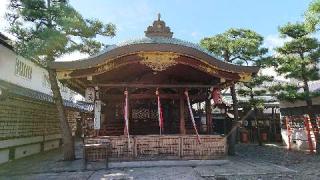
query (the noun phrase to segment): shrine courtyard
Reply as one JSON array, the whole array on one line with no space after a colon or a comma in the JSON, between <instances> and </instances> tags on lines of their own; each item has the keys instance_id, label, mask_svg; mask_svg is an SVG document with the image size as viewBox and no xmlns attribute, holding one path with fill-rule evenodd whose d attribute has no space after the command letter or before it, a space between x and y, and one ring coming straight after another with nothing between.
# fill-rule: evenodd
<instances>
[{"instance_id":1,"label":"shrine courtyard","mask_svg":"<svg viewBox=\"0 0 320 180\"><path fill-rule=\"evenodd\" d=\"M197 45L174 38L170 29L159 17L145 32L145 38L109 47L99 54L88 58L74 61L54 62L48 66L57 72L58 79L74 90L84 95L89 103L93 103L93 110L90 117L79 120L79 130L83 141L77 143L77 159L73 161L62 161L62 148L7 163L0 167L0 179L140 179L270 179L320 179L320 171L319 156L311 155L306 155L301 152L292 152L280 145L273 144L261 146L250 144L237 144L235 156L228 156L228 147L234 144L226 141L236 141L235 127L226 131L226 123L220 127L212 116L212 107L219 107L226 115L231 113L223 101L220 91L238 82L247 82L258 73L259 68L254 66L243 66L227 63L218 59ZM198 118L195 107L203 104L205 111ZM102 162L91 162L98 159Z\"/></svg>"},{"instance_id":2,"label":"shrine courtyard","mask_svg":"<svg viewBox=\"0 0 320 180\"><path fill-rule=\"evenodd\" d=\"M130 168L112 168L106 169L103 163L91 163L84 169L82 157L82 148L81 144L77 144L77 160L70 162L62 161L61 149L51 151L14 161L0 166L0 179L91 179L146 179L229 179L320 179L320 172L317 170L320 168L319 157L314 155L308 155L301 152L290 152L278 145L272 144L261 146L249 144L238 144L237 149L236 156L230 156L225 160L220 161L216 160L210 165L195 165L177 166L181 160L176 160L176 165L161 167L161 161L156 162L159 166L145 167L140 163L140 167Z\"/></svg>"}]
</instances>

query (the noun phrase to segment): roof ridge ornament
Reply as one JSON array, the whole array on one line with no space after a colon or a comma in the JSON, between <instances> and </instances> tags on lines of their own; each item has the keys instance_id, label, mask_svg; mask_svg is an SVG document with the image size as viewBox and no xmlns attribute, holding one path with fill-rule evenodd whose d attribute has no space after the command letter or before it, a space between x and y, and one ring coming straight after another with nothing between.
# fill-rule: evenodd
<instances>
[{"instance_id":1,"label":"roof ridge ornament","mask_svg":"<svg viewBox=\"0 0 320 180\"><path fill-rule=\"evenodd\" d=\"M158 19L154 21L152 26L149 26L145 32L145 36L148 37L161 37L172 38L173 34L173 32L171 32L170 27L166 26L165 22L161 20L161 15L162 14L158 13Z\"/></svg>"}]
</instances>

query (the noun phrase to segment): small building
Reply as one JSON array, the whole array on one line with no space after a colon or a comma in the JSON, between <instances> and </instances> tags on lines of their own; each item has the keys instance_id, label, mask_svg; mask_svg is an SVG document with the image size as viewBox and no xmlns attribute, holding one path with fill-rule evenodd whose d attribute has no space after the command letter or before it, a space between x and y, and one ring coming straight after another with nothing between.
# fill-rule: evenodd
<instances>
[{"instance_id":1,"label":"small building","mask_svg":"<svg viewBox=\"0 0 320 180\"><path fill-rule=\"evenodd\" d=\"M294 102L284 101L280 101L281 121L281 132L283 141L288 148L296 150L309 151L312 149L315 150L316 144L317 133L320 127L320 97L315 97L311 99L313 103L312 108L312 112L315 117L312 122L316 126L312 126L306 127L311 123L305 115L309 114L306 102L301 100L298 100ZM320 92L320 81L314 81L309 84L310 92Z\"/></svg>"},{"instance_id":2,"label":"small building","mask_svg":"<svg viewBox=\"0 0 320 180\"><path fill-rule=\"evenodd\" d=\"M212 54L195 44L174 38L170 29L159 17L145 32L144 38L109 47L99 54L85 59L67 62L54 62L49 66L56 70L60 80L66 83L76 91L87 95L95 104L95 111L94 124L96 138L106 139L111 142L111 160L152 159L213 159L225 156L227 147L226 138L221 135L214 135L212 131L212 121L211 110L207 111L206 117L207 131L202 134L198 131L193 112L192 105L201 102L207 102L206 109L210 109L210 96L214 89L221 89L239 81L247 81L258 72L259 68L250 66L240 66L224 62L216 58Z\"/></svg>"},{"instance_id":3,"label":"small building","mask_svg":"<svg viewBox=\"0 0 320 180\"><path fill-rule=\"evenodd\" d=\"M59 147L61 138L59 121L56 108L52 99L50 85L47 71L42 66L37 63L17 55L13 50L7 37L0 33L0 164L15 159L27 156ZM60 83L61 91L67 111L68 119L72 130L75 134L77 121L85 116L91 107L87 104L80 104L75 103L74 98L78 93L69 89Z\"/></svg>"}]
</instances>

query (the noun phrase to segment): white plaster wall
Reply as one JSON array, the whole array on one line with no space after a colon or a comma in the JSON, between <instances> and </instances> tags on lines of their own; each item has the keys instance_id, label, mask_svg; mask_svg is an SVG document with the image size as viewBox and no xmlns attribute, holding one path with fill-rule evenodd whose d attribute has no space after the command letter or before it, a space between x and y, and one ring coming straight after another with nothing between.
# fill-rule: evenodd
<instances>
[{"instance_id":1,"label":"white plaster wall","mask_svg":"<svg viewBox=\"0 0 320 180\"><path fill-rule=\"evenodd\" d=\"M304 101L299 100L294 102L293 103L285 101L280 101L280 108L286 108L295 107L299 107L306 106L306 102ZM312 98L313 104L314 105L320 105L320 97L314 97L316 98Z\"/></svg>"},{"instance_id":2,"label":"white plaster wall","mask_svg":"<svg viewBox=\"0 0 320 180\"><path fill-rule=\"evenodd\" d=\"M29 60L27 60L20 56L17 56L16 53L11 50L0 44L0 79L17 85L37 91L47 94L51 95L52 93L50 88L43 85L44 78L45 77L43 76L48 74L46 70ZM28 65L32 67L32 77L31 79L27 79L19 76L15 74L15 66L17 57L20 61L21 61ZM70 89L68 89L67 92L61 92L64 99L71 100L74 98L74 94L72 93Z\"/></svg>"},{"instance_id":3,"label":"white plaster wall","mask_svg":"<svg viewBox=\"0 0 320 180\"><path fill-rule=\"evenodd\" d=\"M296 129L292 130L291 141L291 148L295 150L303 150L301 151L309 150L309 145L307 139L307 134L305 130L301 128L302 129ZM289 147L288 134L286 129L281 129L281 133L284 144L288 147ZM314 137L314 133L312 132L311 131L311 136L314 149L316 148L316 141Z\"/></svg>"},{"instance_id":4,"label":"white plaster wall","mask_svg":"<svg viewBox=\"0 0 320 180\"><path fill-rule=\"evenodd\" d=\"M44 151L46 151L57 148L59 147L60 141L59 140L55 140L53 141L49 141L44 143Z\"/></svg>"},{"instance_id":5,"label":"white plaster wall","mask_svg":"<svg viewBox=\"0 0 320 180\"><path fill-rule=\"evenodd\" d=\"M0 150L0 164L4 163L9 161L9 149L4 149L6 150Z\"/></svg>"},{"instance_id":6,"label":"white plaster wall","mask_svg":"<svg viewBox=\"0 0 320 180\"><path fill-rule=\"evenodd\" d=\"M15 152L15 159L16 159L34 154L39 153L41 149L41 145L40 145L43 141L44 145L44 151L50 150L52 149L59 148L60 144L61 135L59 134L51 134L53 135L23 138L19 138L0 141L0 164L4 163L9 161L9 148L13 148Z\"/></svg>"},{"instance_id":7,"label":"white plaster wall","mask_svg":"<svg viewBox=\"0 0 320 180\"><path fill-rule=\"evenodd\" d=\"M31 145L24 146L20 147L17 147L15 150L15 159L17 159L27 156L38 153L40 153L41 149L41 145L39 144L33 144Z\"/></svg>"}]
</instances>

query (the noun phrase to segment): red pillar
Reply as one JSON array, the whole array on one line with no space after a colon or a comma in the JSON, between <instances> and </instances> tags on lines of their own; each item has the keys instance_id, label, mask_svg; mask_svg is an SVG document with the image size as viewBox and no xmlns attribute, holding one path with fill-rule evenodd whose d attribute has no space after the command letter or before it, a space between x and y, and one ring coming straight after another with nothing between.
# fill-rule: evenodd
<instances>
[{"instance_id":1,"label":"red pillar","mask_svg":"<svg viewBox=\"0 0 320 180\"><path fill-rule=\"evenodd\" d=\"M185 110L185 103L183 91L182 89L180 92L180 108L179 106L180 110L180 134L186 134L185 123L185 114L184 116Z\"/></svg>"},{"instance_id":2,"label":"red pillar","mask_svg":"<svg viewBox=\"0 0 320 180\"><path fill-rule=\"evenodd\" d=\"M211 104L210 99L206 99L205 104L206 108L205 112L206 110L206 118L207 130L207 134L211 134L212 132L212 115Z\"/></svg>"}]
</instances>

